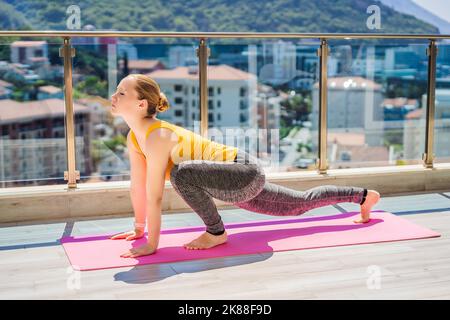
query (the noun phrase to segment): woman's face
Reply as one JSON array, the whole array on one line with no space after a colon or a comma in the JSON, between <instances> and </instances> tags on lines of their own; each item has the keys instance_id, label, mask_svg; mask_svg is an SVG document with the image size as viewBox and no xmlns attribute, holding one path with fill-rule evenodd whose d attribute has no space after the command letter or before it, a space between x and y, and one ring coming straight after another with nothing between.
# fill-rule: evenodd
<instances>
[{"instance_id":1,"label":"woman's face","mask_svg":"<svg viewBox=\"0 0 450 320\"><path fill-rule=\"evenodd\" d=\"M121 80L117 87L116 91L111 97L111 113L115 115L121 115L125 116L135 114L139 105L144 101L137 98L137 92L134 90L135 86L135 79L131 77L126 77Z\"/></svg>"}]
</instances>

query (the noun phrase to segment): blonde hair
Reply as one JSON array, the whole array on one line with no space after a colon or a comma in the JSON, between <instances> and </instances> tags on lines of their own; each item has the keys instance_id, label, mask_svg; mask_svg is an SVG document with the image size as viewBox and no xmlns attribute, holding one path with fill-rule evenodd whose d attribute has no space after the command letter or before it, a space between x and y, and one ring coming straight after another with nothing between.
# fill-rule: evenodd
<instances>
[{"instance_id":1,"label":"blonde hair","mask_svg":"<svg viewBox=\"0 0 450 320\"><path fill-rule=\"evenodd\" d=\"M144 99L148 101L147 117L152 117L158 112L164 112L170 107L169 102L165 94L161 91L159 86L156 81L149 77L145 75L141 74L129 74L128 76L132 77L136 79L136 85L135 89L138 95L138 99Z\"/></svg>"}]
</instances>

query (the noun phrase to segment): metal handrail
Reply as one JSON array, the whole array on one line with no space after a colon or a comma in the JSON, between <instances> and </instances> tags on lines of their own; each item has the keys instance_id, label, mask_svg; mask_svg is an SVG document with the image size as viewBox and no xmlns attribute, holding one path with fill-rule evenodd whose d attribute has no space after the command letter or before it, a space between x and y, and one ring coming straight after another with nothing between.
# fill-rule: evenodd
<instances>
[{"instance_id":1,"label":"metal handrail","mask_svg":"<svg viewBox=\"0 0 450 320\"><path fill-rule=\"evenodd\" d=\"M341 39L429 39L450 39L450 34L407 34L357 33L282 33L248 32L175 32L131 31L60 31L42 30L40 31L0 31L0 37L11 36L53 37L134 37L157 38L300 38Z\"/></svg>"},{"instance_id":2,"label":"metal handrail","mask_svg":"<svg viewBox=\"0 0 450 320\"><path fill-rule=\"evenodd\" d=\"M65 86L66 120L68 124L66 128L66 141L68 145L68 170L65 174L65 180L68 180L68 189L77 188L76 181L79 177L79 172L75 168L75 159L74 144L75 136L73 128L72 75L70 65L75 52L70 45L70 38L75 37L119 37L170 38L199 38L199 46L197 50L197 55L199 59L199 92L201 116L202 136L207 135L208 120L207 62L209 51L206 40L214 38L286 38L309 39L316 38L320 47L318 54L320 61L320 80L319 95L320 99L319 108L319 145L318 160L315 164L318 174L325 174L328 168L327 159L327 125L326 121L327 103L327 92L326 88L328 48L327 39L343 39L347 40L358 39L420 39L429 40L430 45L427 51L429 58L428 71L427 104L425 141L426 145L423 155L423 165L427 168L433 168L434 115L435 111L434 98L435 92L436 58L437 53L436 40L441 39L450 39L450 35L434 34L390 34L368 33L265 33L243 32L151 32L143 31L139 32L131 31L0 31L0 38L16 36L27 37L62 37L64 42L61 51L61 56L64 60L64 80Z\"/></svg>"}]
</instances>

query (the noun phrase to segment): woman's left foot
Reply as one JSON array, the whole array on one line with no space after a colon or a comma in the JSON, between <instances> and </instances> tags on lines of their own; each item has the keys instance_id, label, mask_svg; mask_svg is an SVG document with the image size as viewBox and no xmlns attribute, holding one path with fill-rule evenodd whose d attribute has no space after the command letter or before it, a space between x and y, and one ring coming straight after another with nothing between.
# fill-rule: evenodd
<instances>
[{"instance_id":1,"label":"woman's left foot","mask_svg":"<svg viewBox=\"0 0 450 320\"><path fill-rule=\"evenodd\" d=\"M225 243L227 240L227 235L226 231L221 235L214 235L207 232L204 233L199 237L190 242L191 243L184 244L185 249L208 249L221 244Z\"/></svg>"},{"instance_id":2,"label":"woman's left foot","mask_svg":"<svg viewBox=\"0 0 450 320\"><path fill-rule=\"evenodd\" d=\"M361 208L361 218L360 220L356 220L353 222L358 223L366 223L370 221L370 213L373 206L378 202L380 198L380 194L377 191L373 190L368 190L365 202L360 206Z\"/></svg>"}]
</instances>

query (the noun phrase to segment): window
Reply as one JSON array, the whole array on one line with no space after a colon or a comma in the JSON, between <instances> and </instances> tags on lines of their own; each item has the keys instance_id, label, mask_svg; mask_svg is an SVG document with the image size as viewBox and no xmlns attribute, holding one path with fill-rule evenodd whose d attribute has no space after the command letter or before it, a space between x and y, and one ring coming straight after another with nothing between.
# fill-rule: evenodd
<instances>
[{"instance_id":1,"label":"window","mask_svg":"<svg viewBox=\"0 0 450 320\"><path fill-rule=\"evenodd\" d=\"M177 92L179 92L183 90L183 86L178 84L174 85L174 90Z\"/></svg>"},{"instance_id":2,"label":"window","mask_svg":"<svg viewBox=\"0 0 450 320\"><path fill-rule=\"evenodd\" d=\"M246 88L245 87L241 87L240 90L240 97L244 97L246 94Z\"/></svg>"},{"instance_id":3,"label":"window","mask_svg":"<svg viewBox=\"0 0 450 320\"><path fill-rule=\"evenodd\" d=\"M217 89L218 94L221 94L221 89L219 86Z\"/></svg>"},{"instance_id":4,"label":"window","mask_svg":"<svg viewBox=\"0 0 450 320\"><path fill-rule=\"evenodd\" d=\"M192 106L195 107L196 105L196 101L194 100L192 100Z\"/></svg>"},{"instance_id":5,"label":"window","mask_svg":"<svg viewBox=\"0 0 450 320\"><path fill-rule=\"evenodd\" d=\"M213 87L209 87L208 90L208 96L214 96L214 89L213 91L214 88Z\"/></svg>"},{"instance_id":6,"label":"window","mask_svg":"<svg viewBox=\"0 0 450 320\"><path fill-rule=\"evenodd\" d=\"M175 116L183 116L183 114L182 110L175 110Z\"/></svg>"},{"instance_id":7,"label":"window","mask_svg":"<svg viewBox=\"0 0 450 320\"><path fill-rule=\"evenodd\" d=\"M221 108L219 107L221 107L221 102L219 99L217 102L217 107Z\"/></svg>"},{"instance_id":8,"label":"window","mask_svg":"<svg viewBox=\"0 0 450 320\"><path fill-rule=\"evenodd\" d=\"M183 99L180 97L176 97L175 100L175 104L182 104L183 103Z\"/></svg>"},{"instance_id":9,"label":"window","mask_svg":"<svg viewBox=\"0 0 450 320\"><path fill-rule=\"evenodd\" d=\"M214 114L210 113L208 115L208 120L209 122L213 122L214 120L213 119L213 115Z\"/></svg>"},{"instance_id":10,"label":"window","mask_svg":"<svg viewBox=\"0 0 450 320\"><path fill-rule=\"evenodd\" d=\"M221 114L220 113L217 115L218 117L219 122L221 119Z\"/></svg>"},{"instance_id":11,"label":"window","mask_svg":"<svg viewBox=\"0 0 450 320\"><path fill-rule=\"evenodd\" d=\"M208 108L209 108L213 109L214 108L213 101L212 100L208 100Z\"/></svg>"},{"instance_id":12,"label":"window","mask_svg":"<svg viewBox=\"0 0 450 320\"><path fill-rule=\"evenodd\" d=\"M344 150L341 154L341 160L344 161L351 161L351 156L349 152L345 151Z\"/></svg>"},{"instance_id":13,"label":"window","mask_svg":"<svg viewBox=\"0 0 450 320\"><path fill-rule=\"evenodd\" d=\"M192 94L195 94L195 87L192 87Z\"/></svg>"}]
</instances>

